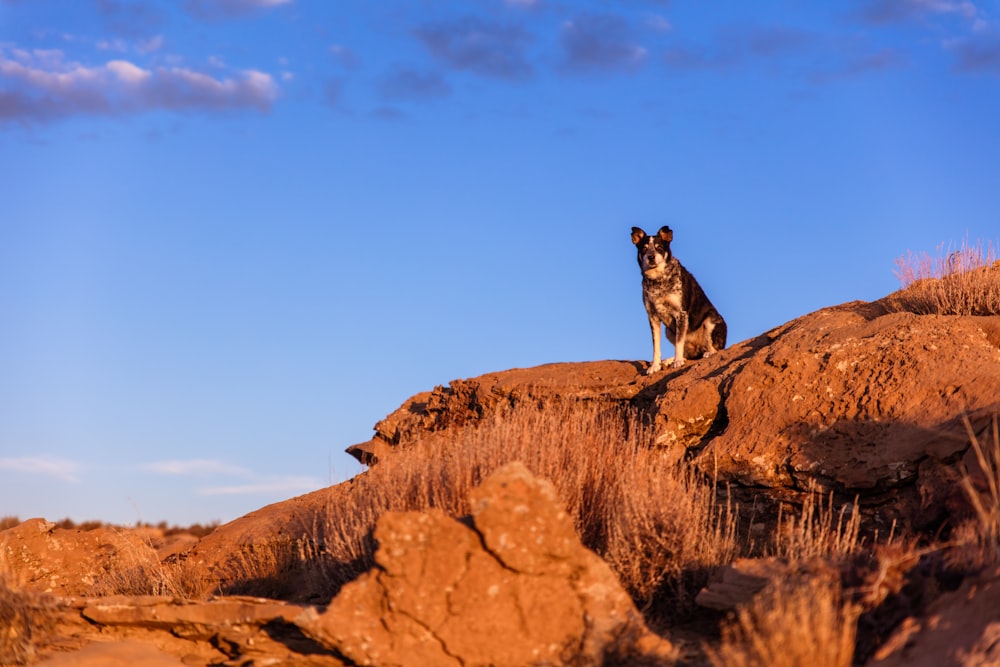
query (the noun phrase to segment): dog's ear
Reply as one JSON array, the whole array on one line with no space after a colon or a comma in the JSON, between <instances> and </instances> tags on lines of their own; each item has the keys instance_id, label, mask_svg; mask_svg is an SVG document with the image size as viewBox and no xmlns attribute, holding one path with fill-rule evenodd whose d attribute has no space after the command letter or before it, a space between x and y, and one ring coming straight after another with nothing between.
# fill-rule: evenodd
<instances>
[{"instance_id":1,"label":"dog's ear","mask_svg":"<svg viewBox=\"0 0 1000 667\"><path fill-rule=\"evenodd\" d=\"M632 242L637 245L647 236L646 232L642 229L637 227L632 227L631 236Z\"/></svg>"},{"instance_id":2,"label":"dog's ear","mask_svg":"<svg viewBox=\"0 0 1000 667\"><path fill-rule=\"evenodd\" d=\"M673 233L671 229L667 226L662 226L658 232L659 238L665 242L670 243L673 237Z\"/></svg>"}]
</instances>

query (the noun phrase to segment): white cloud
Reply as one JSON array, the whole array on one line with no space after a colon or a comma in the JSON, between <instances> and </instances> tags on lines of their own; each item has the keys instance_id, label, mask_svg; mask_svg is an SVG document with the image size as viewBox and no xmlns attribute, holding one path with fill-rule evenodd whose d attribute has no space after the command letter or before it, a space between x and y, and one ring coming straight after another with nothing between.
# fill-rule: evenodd
<instances>
[{"instance_id":1,"label":"white cloud","mask_svg":"<svg viewBox=\"0 0 1000 667\"><path fill-rule=\"evenodd\" d=\"M79 463L66 459L56 457L43 456L39 457L22 457L0 458L0 470L32 474L45 475L69 482L79 482L82 467Z\"/></svg>"},{"instance_id":2,"label":"white cloud","mask_svg":"<svg viewBox=\"0 0 1000 667\"><path fill-rule=\"evenodd\" d=\"M187 0L186 7L194 14L207 18L222 18L242 15L260 9L272 8L291 3L294 0Z\"/></svg>"},{"instance_id":3,"label":"white cloud","mask_svg":"<svg viewBox=\"0 0 1000 667\"><path fill-rule=\"evenodd\" d=\"M154 462L141 466L142 470L167 475L226 475L245 478L250 478L254 476L253 472L244 467L212 459L192 459L190 460L170 460Z\"/></svg>"},{"instance_id":4,"label":"white cloud","mask_svg":"<svg viewBox=\"0 0 1000 667\"><path fill-rule=\"evenodd\" d=\"M197 494L204 496L227 495L255 495L268 494L303 493L317 490L327 485L312 477L304 476L277 476L262 478L246 484L208 487L198 489Z\"/></svg>"},{"instance_id":5,"label":"white cloud","mask_svg":"<svg viewBox=\"0 0 1000 667\"><path fill-rule=\"evenodd\" d=\"M44 121L80 114L120 115L163 109L179 111L221 111L243 109L268 110L278 96L278 88L271 75L254 70L244 70L223 78L179 66L147 69L126 60L112 60L102 65L90 66L67 60L59 50L37 50L30 52L15 48L6 49L0 45L0 119L14 119Z\"/></svg>"},{"instance_id":6,"label":"white cloud","mask_svg":"<svg viewBox=\"0 0 1000 667\"><path fill-rule=\"evenodd\" d=\"M161 35L157 35L147 39L141 40L137 43L136 48L139 53L146 54L156 52L163 48L165 41L164 37Z\"/></svg>"},{"instance_id":7,"label":"white cloud","mask_svg":"<svg viewBox=\"0 0 1000 667\"><path fill-rule=\"evenodd\" d=\"M142 465L141 470L162 475L204 477L216 476L234 478L241 481L234 484L222 484L198 488L195 493L202 496L235 495L254 495L284 493L301 493L318 489L326 486L319 480L309 476L281 475L260 474L242 466L213 459L191 459L187 460L165 460Z\"/></svg>"}]
</instances>

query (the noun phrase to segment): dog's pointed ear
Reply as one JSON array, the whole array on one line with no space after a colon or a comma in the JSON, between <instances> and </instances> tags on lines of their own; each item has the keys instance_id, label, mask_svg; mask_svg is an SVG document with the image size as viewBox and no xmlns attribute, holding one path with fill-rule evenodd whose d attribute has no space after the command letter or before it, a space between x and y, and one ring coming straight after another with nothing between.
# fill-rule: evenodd
<instances>
[{"instance_id":1,"label":"dog's pointed ear","mask_svg":"<svg viewBox=\"0 0 1000 667\"><path fill-rule=\"evenodd\" d=\"M638 227L632 227L631 236L632 242L637 245L647 236L646 232L642 229Z\"/></svg>"},{"instance_id":2,"label":"dog's pointed ear","mask_svg":"<svg viewBox=\"0 0 1000 667\"><path fill-rule=\"evenodd\" d=\"M672 242L673 234L671 229L667 226L662 226L658 232L658 235L660 239L668 243Z\"/></svg>"}]
</instances>

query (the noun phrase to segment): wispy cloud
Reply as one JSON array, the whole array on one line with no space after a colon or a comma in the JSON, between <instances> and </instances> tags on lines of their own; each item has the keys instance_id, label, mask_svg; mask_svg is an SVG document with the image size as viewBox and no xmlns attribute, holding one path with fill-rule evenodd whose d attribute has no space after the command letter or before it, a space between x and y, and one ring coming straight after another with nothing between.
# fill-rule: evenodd
<instances>
[{"instance_id":1,"label":"wispy cloud","mask_svg":"<svg viewBox=\"0 0 1000 667\"><path fill-rule=\"evenodd\" d=\"M329 51L337 63L343 67L352 69L358 66L358 60L354 52L351 48L339 44L335 44L330 47Z\"/></svg>"},{"instance_id":2,"label":"wispy cloud","mask_svg":"<svg viewBox=\"0 0 1000 667\"><path fill-rule=\"evenodd\" d=\"M634 69L645 61L648 51L637 42L626 20L620 16L608 14L580 16L564 23L562 33L562 45L564 52L566 70L578 72L586 72L624 70Z\"/></svg>"},{"instance_id":3,"label":"wispy cloud","mask_svg":"<svg viewBox=\"0 0 1000 667\"><path fill-rule=\"evenodd\" d=\"M166 475L194 476L213 475L224 475L248 478L253 477L254 473L247 468L217 460L209 459L190 459L188 460L165 460L142 465L141 469L150 472Z\"/></svg>"},{"instance_id":4,"label":"wispy cloud","mask_svg":"<svg viewBox=\"0 0 1000 667\"><path fill-rule=\"evenodd\" d=\"M261 474L243 466L215 459L173 459L153 462L139 466L140 470L160 475L200 478L230 478L238 481L234 483L222 483L196 488L195 493L202 496L233 495L255 495L279 493L299 493L316 490L325 486L322 481L310 476Z\"/></svg>"},{"instance_id":5,"label":"wispy cloud","mask_svg":"<svg viewBox=\"0 0 1000 667\"><path fill-rule=\"evenodd\" d=\"M475 17L468 17L454 21L422 26L414 33L433 57L455 69L468 71L485 76L511 80L524 79L533 75L533 68L527 59L526 50L533 40L531 35L522 27L486 21Z\"/></svg>"},{"instance_id":6,"label":"wispy cloud","mask_svg":"<svg viewBox=\"0 0 1000 667\"><path fill-rule=\"evenodd\" d=\"M197 495L207 496L228 495L255 495L279 493L297 494L316 490L326 486L315 478L307 476L275 476L244 484L214 486L197 489Z\"/></svg>"},{"instance_id":7,"label":"wispy cloud","mask_svg":"<svg viewBox=\"0 0 1000 667\"><path fill-rule=\"evenodd\" d=\"M106 27L114 33L131 37L144 37L160 31L167 21L165 13L151 2L128 2L120 0L96 0L96 9Z\"/></svg>"},{"instance_id":8,"label":"wispy cloud","mask_svg":"<svg viewBox=\"0 0 1000 667\"><path fill-rule=\"evenodd\" d=\"M983 73L1000 75L1000 34L994 33L956 41L948 44L948 48L956 57L955 66L958 71L968 73Z\"/></svg>"},{"instance_id":9,"label":"wispy cloud","mask_svg":"<svg viewBox=\"0 0 1000 667\"><path fill-rule=\"evenodd\" d=\"M422 72L405 66L396 66L379 82L378 89L381 96L386 99L405 99L416 100L446 97L451 93L451 88L447 81L439 74L435 72Z\"/></svg>"},{"instance_id":10,"label":"wispy cloud","mask_svg":"<svg viewBox=\"0 0 1000 667\"><path fill-rule=\"evenodd\" d=\"M159 67L147 69L123 59L106 61L103 65L89 66L67 60L59 50L31 51L0 48L0 120L50 121L80 114L103 115L133 114L153 110L194 111L226 111L244 109L268 110L277 98L278 88L271 75L255 70L243 70L223 79L184 67Z\"/></svg>"},{"instance_id":11,"label":"wispy cloud","mask_svg":"<svg viewBox=\"0 0 1000 667\"><path fill-rule=\"evenodd\" d=\"M290 4L294 0L185 0L185 7L188 11L197 16L210 19L228 18L248 14L257 10L277 7L283 5Z\"/></svg>"},{"instance_id":12,"label":"wispy cloud","mask_svg":"<svg viewBox=\"0 0 1000 667\"><path fill-rule=\"evenodd\" d=\"M30 474L44 475L68 482L79 482L83 466L77 462L57 457L40 456L38 457L22 457L0 458L0 470Z\"/></svg>"},{"instance_id":13,"label":"wispy cloud","mask_svg":"<svg viewBox=\"0 0 1000 667\"><path fill-rule=\"evenodd\" d=\"M720 31L713 42L706 45L676 46L666 51L665 62L671 69L696 71L713 70L729 70L763 64L772 70L794 75L812 84L826 84L904 66L908 61L905 53L891 48L879 47L864 39L836 37L778 25L729 27Z\"/></svg>"},{"instance_id":14,"label":"wispy cloud","mask_svg":"<svg viewBox=\"0 0 1000 667\"><path fill-rule=\"evenodd\" d=\"M813 83L822 84L834 82L843 79L851 79L870 73L893 69L904 65L908 60L902 52L889 48L885 48L869 53L861 54L844 60L829 68L812 72L809 77Z\"/></svg>"},{"instance_id":15,"label":"wispy cloud","mask_svg":"<svg viewBox=\"0 0 1000 667\"><path fill-rule=\"evenodd\" d=\"M967 20L977 27L985 20L981 12L974 2L967 0L866 0L860 11L860 16L864 21L874 24L883 24L907 22L937 16L953 16Z\"/></svg>"}]
</instances>

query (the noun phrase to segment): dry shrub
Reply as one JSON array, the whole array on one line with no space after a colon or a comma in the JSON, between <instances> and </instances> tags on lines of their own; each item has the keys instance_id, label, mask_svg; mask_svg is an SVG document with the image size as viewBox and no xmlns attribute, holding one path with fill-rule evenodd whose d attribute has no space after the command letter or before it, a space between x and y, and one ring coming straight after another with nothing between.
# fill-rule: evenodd
<instances>
[{"instance_id":1,"label":"dry shrub","mask_svg":"<svg viewBox=\"0 0 1000 667\"><path fill-rule=\"evenodd\" d=\"M854 503L845 504L837 511L834 507L834 499L832 491L824 500L823 495L811 488L798 514L786 513L784 503L780 507L771 555L787 558L792 561L802 561L817 557L843 560L857 553L861 546L860 532L861 520L857 498Z\"/></svg>"},{"instance_id":2,"label":"dry shrub","mask_svg":"<svg viewBox=\"0 0 1000 667\"><path fill-rule=\"evenodd\" d=\"M42 593L25 590L5 561L0 561L0 665L25 665L36 656L36 646L44 641L51 634L56 622L57 603L52 597Z\"/></svg>"},{"instance_id":3,"label":"dry shrub","mask_svg":"<svg viewBox=\"0 0 1000 667\"><path fill-rule=\"evenodd\" d=\"M633 597L639 604L650 604L656 597L665 598L682 611L691 603L690 591L700 587L711 570L729 562L738 555L737 510L730 502L723 505L717 501L715 484L706 483L690 466L667 466L659 459L642 461L636 466L620 470L620 480L614 487L615 494L605 500L607 540L602 555L614 569ZM641 458L654 459L655 451L638 453Z\"/></svg>"},{"instance_id":4,"label":"dry shrub","mask_svg":"<svg viewBox=\"0 0 1000 667\"><path fill-rule=\"evenodd\" d=\"M309 557L304 551L306 544L303 540L281 539L275 539L243 545L225 561L219 574L222 583L220 592L229 595L248 595L281 599L292 597L298 592L296 589L304 573L308 572Z\"/></svg>"},{"instance_id":5,"label":"dry shrub","mask_svg":"<svg viewBox=\"0 0 1000 667\"><path fill-rule=\"evenodd\" d=\"M974 247L964 240L959 248L939 246L936 256L910 253L897 259L895 273L903 288L889 297L887 302L896 310L921 314L960 315L1000 315L1000 264L992 242L977 242Z\"/></svg>"},{"instance_id":6,"label":"dry shrub","mask_svg":"<svg viewBox=\"0 0 1000 667\"><path fill-rule=\"evenodd\" d=\"M701 572L729 561L735 552L735 508L717 509L713 486L684 466L669 462L662 453L649 447L652 438L633 415L584 402L569 402L543 410L531 406L508 410L460 432L436 434L387 458L351 482L349 492L336 496L314 533L311 551L320 561L333 591L373 565L374 544L371 531L383 512L438 508L454 516L469 514L468 493L506 462L520 461L539 477L552 481L584 544L607 560L640 606L650 604L657 595L683 601L700 581L684 587L684 573Z\"/></svg>"},{"instance_id":7,"label":"dry shrub","mask_svg":"<svg viewBox=\"0 0 1000 667\"><path fill-rule=\"evenodd\" d=\"M96 578L92 587L92 593L97 596L122 595L140 595L163 596L187 599L204 599L212 593L213 586L202 569L193 562L186 560L178 560L162 563L156 551L148 541L120 532L120 544L106 570Z\"/></svg>"},{"instance_id":8,"label":"dry shrub","mask_svg":"<svg viewBox=\"0 0 1000 667\"><path fill-rule=\"evenodd\" d=\"M780 582L760 593L723 626L719 648L705 647L712 666L722 667L850 667L853 659L859 611L854 604L844 599L838 580L826 576Z\"/></svg>"},{"instance_id":9,"label":"dry shrub","mask_svg":"<svg viewBox=\"0 0 1000 667\"><path fill-rule=\"evenodd\" d=\"M973 519L958 526L952 536L952 542L955 546L949 558L953 565L969 569L980 569L989 565L1000 564L1000 431L996 414L991 421L992 444L984 442L977 436L968 417L964 419L972 450L979 468L979 474L973 475L966 469L961 480L961 485L974 511Z\"/></svg>"}]
</instances>

